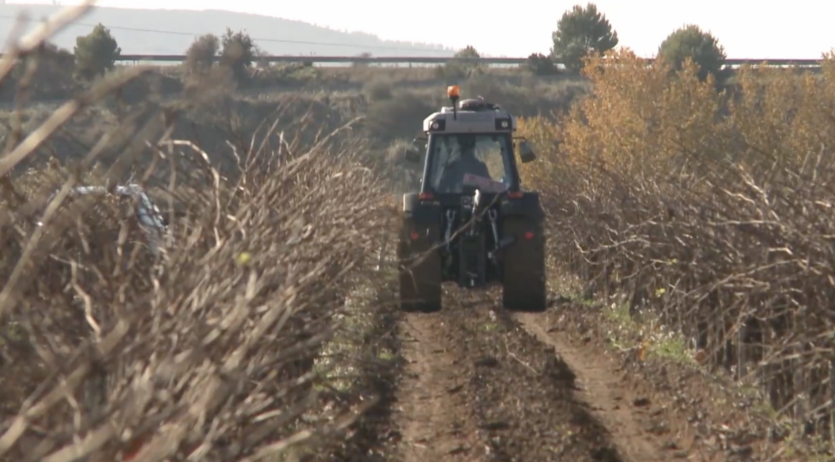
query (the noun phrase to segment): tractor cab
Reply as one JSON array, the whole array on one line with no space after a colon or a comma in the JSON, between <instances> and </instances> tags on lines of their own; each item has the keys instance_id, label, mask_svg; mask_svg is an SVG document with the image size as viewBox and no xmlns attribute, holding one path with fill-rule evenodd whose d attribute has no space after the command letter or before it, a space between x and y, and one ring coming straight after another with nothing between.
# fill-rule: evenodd
<instances>
[{"instance_id":1,"label":"tractor cab","mask_svg":"<svg viewBox=\"0 0 835 462\"><path fill-rule=\"evenodd\" d=\"M420 160L422 149L426 152L420 197L431 198L454 195L471 195L476 188L483 193L517 192L521 190L514 149L518 149L520 160L524 163L535 160L534 154L524 138L514 138L513 134L517 128L517 118L499 106L481 98L465 99L458 104L459 90L457 86L450 86L447 91L452 105L430 115L423 122L423 132L425 137L415 140L415 147L409 154L408 159L415 162Z\"/></svg>"}]
</instances>

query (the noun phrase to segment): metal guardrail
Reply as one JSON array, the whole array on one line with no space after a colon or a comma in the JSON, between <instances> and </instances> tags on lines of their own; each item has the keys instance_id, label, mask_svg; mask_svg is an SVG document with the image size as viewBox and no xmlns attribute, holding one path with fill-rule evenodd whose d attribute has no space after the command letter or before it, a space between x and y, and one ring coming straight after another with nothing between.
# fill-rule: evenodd
<instances>
[{"instance_id":1,"label":"metal guardrail","mask_svg":"<svg viewBox=\"0 0 835 462\"><path fill-rule=\"evenodd\" d=\"M281 63L350 64L354 63L365 64L444 64L451 61L465 63L517 65L526 63L527 58L496 57L476 58L432 57L408 56L373 57L361 56L301 56L275 55L258 58L261 60L272 63ZM819 67L822 61L818 59L747 59L726 59L724 64L732 66L747 64L755 65L765 63L771 66L800 66ZM156 62L181 62L185 60L186 55L123 54L116 61L129 62L149 61ZM654 59L646 59L649 64Z\"/></svg>"}]
</instances>

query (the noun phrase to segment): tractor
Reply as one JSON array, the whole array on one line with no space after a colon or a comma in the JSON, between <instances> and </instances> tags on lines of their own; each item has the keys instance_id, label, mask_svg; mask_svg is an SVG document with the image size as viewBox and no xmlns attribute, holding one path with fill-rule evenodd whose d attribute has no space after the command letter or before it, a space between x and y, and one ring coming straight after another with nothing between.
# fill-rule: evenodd
<instances>
[{"instance_id":1,"label":"tractor","mask_svg":"<svg viewBox=\"0 0 835 462\"><path fill-rule=\"evenodd\" d=\"M526 139L514 136L517 126L517 118L499 106L480 98L459 100L459 87L450 85L447 92L451 105L424 118L422 131L405 154L407 161L417 163L424 159L420 191L403 195L397 252L400 306L404 312L432 312L442 309L442 283L454 283L463 288L477 290L501 284L503 308L514 311L544 311L547 305L546 289L544 217L538 192L522 191L515 152L523 164L537 159Z\"/></svg>"}]
</instances>

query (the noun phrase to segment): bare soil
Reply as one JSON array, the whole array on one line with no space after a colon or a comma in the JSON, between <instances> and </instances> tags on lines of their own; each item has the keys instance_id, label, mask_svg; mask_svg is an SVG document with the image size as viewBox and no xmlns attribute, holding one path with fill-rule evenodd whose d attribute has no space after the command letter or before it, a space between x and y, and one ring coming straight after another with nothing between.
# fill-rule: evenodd
<instances>
[{"instance_id":1,"label":"bare soil","mask_svg":"<svg viewBox=\"0 0 835 462\"><path fill-rule=\"evenodd\" d=\"M578 398L574 373L552 349L521 329L514 320L493 309L491 298L455 290L446 295L446 308L437 314L407 314L401 320L402 352L407 362L397 397L395 421L402 433L401 452L403 461L537 461L560 460L583 461L625 461L615 447L610 433L593 414L593 409Z\"/></svg>"},{"instance_id":2,"label":"bare soil","mask_svg":"<svg viewBox=\"0 0 835 462\"><path fill-rule=\"evenodd\" d=\"M622 370L614 361L594 349L572 344L566 336L544 322L549 316L526 314L515 316L522 327L545 345L551 346L575 374L579 387L577 397L591 405L595 416L611 431L613 440L623 454L624 460L649 462L669 460L673 455L669 450L678 447L673 443L663 440L664 434L658 422L654 422L655 413L652 407L652 401L633 387L625 386L626 379Z\"/></svg>"},{"instance_id":3,"label":"bare soil","mask_svg":"<svg viewBox=\"0 0 835 462\"><path fill-rule=\"evenodd\" d=\"M509 314L497 306L497 294L446 289L444 309L437 313L401 314L398 324L400 352L405 360L391 406L391 425L398 437L390 458L404 462L491 461L597 461L612 462L781 460L765 456L775 448L766 440L767 429L749 414L752 403L733 393L708 383L709 379L682 366L639 361L640 366L629 365L636 360L612 352L599 331L587 327L597 314L574 306L558 305L541 314Z\"/></svg>"},{"instance_id":4,"label":"bare soil","mask_svg":"<svg viewBox=\"0 0 835 462\"><path fill-rule=\"evenodd\" d=\"M808 452L803 441L787 441L786 428L778 424L764 410L763 400L750 390L738 387L733 381L677 359L649 356L639 360L637 349L617 350L610 347L610 332L615 326L603 313L601 308L567 302L537 317L522 313L515 317L522 326L546 343L557 345L565 358L578 374L589 378L588 399L606 408L607 392L599 385L617 383L606 388L619 390L613 396L623 395L624 401L641 402L642 406L632 406L628 414L601 412L601 418L612 431L626 418L633 423L625 427L637 428L646 439L660 443L672 460L705 461L791 461L808 460L800 454ZM640 333L634 332L633 343L637 343Z\"/></svg>"}]
</instances>

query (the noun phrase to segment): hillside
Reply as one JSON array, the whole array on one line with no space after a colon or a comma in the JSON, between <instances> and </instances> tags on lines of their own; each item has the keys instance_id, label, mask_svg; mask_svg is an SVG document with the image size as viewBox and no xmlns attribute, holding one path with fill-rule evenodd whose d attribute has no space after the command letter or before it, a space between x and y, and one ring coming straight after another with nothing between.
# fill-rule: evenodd
<instances>
[{"instance_id":1,"label":"hillside","mask_svg":"<svg viewBox=\"0 0 835 462\"><path fill-rule=\"evenodd\" d=\"M271 54L294 55L356 55L362 53L370 53L376 56L386 56L410 54L417 56L449 56L454 52L439 45L385 41L373 35L359 32L348 33L312 25L304 22L251 14L237 13L215 10L194 11L180 10L151 10L98 7L80 21L55 37L53 41L61 47L72 49L77 36L87 34L95 24L101 23L110 28L120 45L124 54L183 54L196 36L209 33L222 34L226 28L248 31L262 49ZM30 14L30 27L37 21L58 11L60 7L48 5L0 5L0 36L7 37L11 31L19 13L25 10Z\"/></svg>"}]
</instances>

